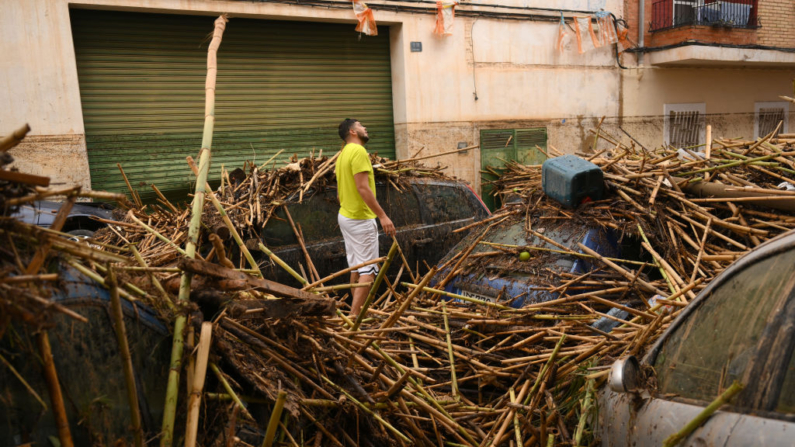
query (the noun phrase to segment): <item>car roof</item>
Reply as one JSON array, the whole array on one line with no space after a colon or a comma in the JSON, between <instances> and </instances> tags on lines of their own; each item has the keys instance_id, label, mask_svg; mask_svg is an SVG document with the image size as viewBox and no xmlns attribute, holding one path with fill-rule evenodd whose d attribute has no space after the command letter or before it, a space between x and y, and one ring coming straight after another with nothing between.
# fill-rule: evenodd
<instances>
[{"instance_id":1,"label":"car roof","mask_svg":"<svg viewBox=\"0 0 795 447\"><path fill-rule=\"evenodd\" d=\"M787 232L767 241L744 255L722 272L705 288L689 304L655 343L645 356L643 362L649 364L653 363L663 344L672 333L704 302L714 289L747 267L770 257L789 250L795 247L795 229Z\"/></svg>"}]
</instances>

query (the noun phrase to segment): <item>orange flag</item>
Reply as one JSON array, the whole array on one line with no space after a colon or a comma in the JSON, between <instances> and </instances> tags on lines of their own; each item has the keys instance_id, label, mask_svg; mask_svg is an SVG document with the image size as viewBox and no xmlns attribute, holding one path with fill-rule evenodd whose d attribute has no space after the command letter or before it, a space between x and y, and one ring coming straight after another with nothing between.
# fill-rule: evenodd
<instances>
[{"instance_id":1,"label":"orange flag","mask_svg":"<svg viewBox=\"0 0 795 447\"><path fill-rule=\"evenodd\" d=\"M455 6L459 4L457 2L441 1L437 1L437 13L434 34L441 36L448 36L452 35Z\"/></svg>"},{"instance_id":2,"label":"orange flag","mask_svg":"<svg viewBox=\"0 0 795 447\"><path fill-rule=\"evenodd\" d=\"M353 0L353 9L358 21L358 26L354 29L358 32L363 33L369 36L377 36L377 28L372 9L370 9L362 0Z\"/></svg>"}]
</instances>

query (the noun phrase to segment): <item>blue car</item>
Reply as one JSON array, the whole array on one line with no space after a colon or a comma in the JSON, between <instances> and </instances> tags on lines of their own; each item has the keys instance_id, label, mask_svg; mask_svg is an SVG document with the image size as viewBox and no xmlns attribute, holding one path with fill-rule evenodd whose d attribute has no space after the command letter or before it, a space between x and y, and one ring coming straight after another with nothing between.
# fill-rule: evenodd
<instances>
[{"instance_id":1,"label":"blue car","mask_svg":"<svg viewBox=\"0 0 795 447\"><path fill-rule=\"evenodd\" d=\"M525 230L525 219L518 217L491 228L469 256L475 262L479 263L479 267L471 268L456 276L444 287L445 291L486 301L497 302L519 308L529 304L547 301L558 298L560 293L548 291L551 275L566 273L577 276L593 270L599 266L587 258L562 253L560 248ZM580 253L577 243L581 243L605 257L620 257L621 245L616 231L599 228L589 228L579 224L567 223L562 225L555 223L546 228L536 228L535 231L543 232L543 236ZM443 258L438 265L441 271L437 278L445 278L456 263L450 260L468 247L487 230L485 225L479 230L474 230ZM530 256L528 260L522 260L517 252L526 250ZM489 256L480 254L501 250L510 250L505 253ZM519 247L538 247L543 250L524 248Z\"/></svg>"}]
</instances>

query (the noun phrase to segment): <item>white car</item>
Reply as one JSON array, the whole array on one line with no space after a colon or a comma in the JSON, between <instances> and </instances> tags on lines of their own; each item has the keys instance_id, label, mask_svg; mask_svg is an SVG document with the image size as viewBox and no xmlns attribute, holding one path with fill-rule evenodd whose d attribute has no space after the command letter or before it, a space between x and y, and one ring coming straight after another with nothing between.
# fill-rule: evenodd
<instances>
[{"instance_id":1,"label":"white car","mask_svg":"<svg viewBox=\"0 0 795 447\"><path fill-rule=\"evenodd\" d=\"M795 446L795 260L795 232L789 232L758 247L726 269L683 311L640 362L632 358L621 359L613 365L610 378L599 399L599 428L603 446L661 446L666 438L680 430L736 380L745 388L682 442L679 446ZM640 371L650 371L654 372L648 377Z\"/></svg>"}]
</instances>

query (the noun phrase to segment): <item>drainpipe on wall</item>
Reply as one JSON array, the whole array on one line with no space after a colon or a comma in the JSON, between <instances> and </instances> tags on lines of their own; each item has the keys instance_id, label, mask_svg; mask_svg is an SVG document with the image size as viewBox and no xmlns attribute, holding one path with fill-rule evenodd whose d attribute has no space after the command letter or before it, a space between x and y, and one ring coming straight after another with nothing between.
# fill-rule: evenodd
<instances>
[{"instance_id":1,"label":"drainpipe on wall","mask_svg":"<svg viewBox=\"0 0 795 447\"><path fill-rule=\"evenodd\" d=\"M644 35L645 7L646 0L639 0L639 9L638 28L639 36L638 41L639 49L643 50L644 44ZM638 55L638 65L642 67L644 60L644 54L642 51L637 53Z\"/></svg>"}]
</instances>

